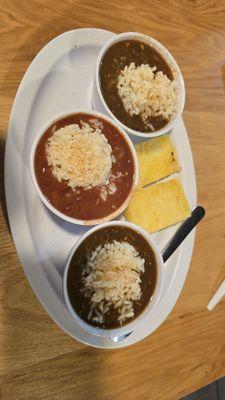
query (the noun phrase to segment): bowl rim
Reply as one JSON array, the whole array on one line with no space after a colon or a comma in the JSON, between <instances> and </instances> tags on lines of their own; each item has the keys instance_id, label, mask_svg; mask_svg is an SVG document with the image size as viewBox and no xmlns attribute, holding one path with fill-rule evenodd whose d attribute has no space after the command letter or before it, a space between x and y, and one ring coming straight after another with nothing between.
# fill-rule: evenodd
<instances>
[{"instance_id":1,"label":"bowl rim","mask_svg":"<svg viewBox=\"0 0 225 400\"><path fill-rule=\"evenodd\" d=\"M185 103L185 86L183 76L179 67L175 59L166 47L162 45L159 41L148 35L142 33L134 32L123 32L113 37L105 43L98 55L95 71L95 81L98 95L100 99L102 104L110 117L117 122L119 126L130 134L138 137L147 138L151 138L159 136L169 132L173 127L176 122L181 116L183 112ZM102 59L107 50L115 43L125 40L126 39L137 39L145 42L155 48L169 64L176 76L179 88L179 99L178 110L165 126L158 130L153 132L147 132L147 133L136 131L130 128L121 122L112 112L106 103L101 90L100 79L100 68Z\"/></svg>"},{"instance_id":2,"label":"bowl rim","mask_svg":"<svg viewBox=\"0 0 225 400\"><path fill-rule=\"evenodd\" d=\"M109 221L93 227L78 239L72 247L66 262L66 265L64 269L63 280L63 293L66 305L74 321L83 329L92 334L103 337L113 337L123 335L133 331L145 321L146 317L153 313L163 294L164 280L165 269L164 268L164 264L161 252L153 239L148 232L136 224L126 221ZM153 250L156 258L157 272L157 282L152 296L149 302L142 312L135 319L121 327L110 329L106 329L95 327L82 320L75 311L70 302L67 287L67 278L71 260L80 244L89 236L98 230L100 230L109 226L124 226L134 230L141 234Z\"/></svg>"},{"instance_id":3,"label":"bowl rim","mask_svg":"<svg viewBox=\"0 0 225 400\"><path fill-rule=\"evenodd\" d=\"M128 204L132 195L134 192L137 186L139 174L138 164L138 160L134 145L126 132L114 121L109 117L97 111L80 109L74 110L68 110L62 113L56 115L49 121L43 125L41 129L39 129L31 146L30 155L30 172L32 181L40 200L44 203L47 208L60 218L68 222L79 225L87 226L91 226L107 222L119 216L124 211ZM91 220L84 220L78 219L68 216L55 208L47 199L43 192L41 190L37 181L34 166L34 160L36 149L40 139L48 128L56 122L63 118L73 114L81 114L79 113L88 115L105 120L118 130L125 140L132 154L133 159L134 163L134 170L133 183L132 187L125 200L120 207L111 213L104 217Z\"/></svg>"}]
</instances>

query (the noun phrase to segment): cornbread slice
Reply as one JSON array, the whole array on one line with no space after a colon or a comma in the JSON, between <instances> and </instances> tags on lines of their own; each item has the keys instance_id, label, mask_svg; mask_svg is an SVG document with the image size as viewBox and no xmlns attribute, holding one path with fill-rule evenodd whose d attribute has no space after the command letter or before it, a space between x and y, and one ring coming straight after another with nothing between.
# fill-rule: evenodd
<instances>
[{"instance_id":1,"label":"cornbread slice","mask_svg":"<svg viewBox=\"0 0 225 400\"><path fill-rule=\"evenodd\" d=\"M169 136L164 135L164 136L156 138L141 142L135 145L138 157L139 165L139 181L138 188L141 188L151 183L155 182L180 170L178 163L175 157L175 151L172 144L171 140Z\"/></svg>"},{"instance_id":2,"label":"cornbread slice","mask_svg":"<svg viewBox=\"0 0 225 400\"><path fill-rule=\"evenodd\" d=\"M181 184L177 179L172 179L168 181L152 185L144 189L135 192L125 212L125 219L138 225L150 232L158 231L159 230L175 224L187 218L190 214L190 208Z\"/></svg>"}]
</instances>

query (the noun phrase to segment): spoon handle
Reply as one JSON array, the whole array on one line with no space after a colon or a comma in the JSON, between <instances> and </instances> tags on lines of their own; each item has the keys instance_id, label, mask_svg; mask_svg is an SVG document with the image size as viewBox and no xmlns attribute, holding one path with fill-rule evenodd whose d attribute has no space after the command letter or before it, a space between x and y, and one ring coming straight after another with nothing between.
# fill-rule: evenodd
<instances>
[{"instance_id":1,"label":"spoon handle","mask_svg":"<svg viewBox=\"0 0 225 400\"><path fill-rule=\"evenodd\" d=\"M171 240L163 251L162 258L163 256L163 260L165 263L168 259L170 257L183 241L192 230L204 216L205 215L205 211L203 207L199 206L198 206L193 209L193 210L190 217L185 220L181 225Z\"/></svg>"}]
</instances>

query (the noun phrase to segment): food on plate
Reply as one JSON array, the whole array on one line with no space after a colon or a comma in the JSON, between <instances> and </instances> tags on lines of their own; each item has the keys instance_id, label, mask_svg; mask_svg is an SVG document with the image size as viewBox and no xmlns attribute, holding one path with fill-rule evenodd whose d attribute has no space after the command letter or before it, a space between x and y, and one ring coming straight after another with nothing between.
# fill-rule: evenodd
<instances>
[{"instance_id":1,"label":"food on plate","mask_svg":"<svg viewBox=\"0 0 225 400\"><path fill-rule=\"evenodd\" d=\"M157 183L135 192L125 212L125 219L136 224L137 224L149 232L154 232L175 224L187 218L190 214L190 208L181 184L178 179L172 179L165 182Z\"/></svg>"},{"instance_id":2,"label":"food on plate","mask_svg":"<svg viewBox=\"0 0 225 400\"><path fill-rule=\"evenodd\" d=\"M136 131L147 133L156 131L164 127L170 120L173 115L177 112L178 102L178 90L177 81L174 77L170 67L162 56L155 48L144 42L133 39L126 39L115 43L107 50L103 56L100 68L100 81L102 94L107 105L118 120L128 127Z\"/></svg>"},{"instance_id":3,"label":"food on plate","mask_svg":"<svg viewBox=\"0 0 225 400\"><path fill-rule=\"evenodd\" d=\"M70 303L77 315L83 320L89 324L97 327L106 329L117 328L131 321L135 318L140 315L150 301L155 289L157 277L157 268L155 255L153 250L150 245L142 235L136 231L130 228L118 225L102 227L83 240L76 250L71 260L68 271L67 280L67 290Z\"/></svg>"},{"instance_id":4,"label":"food on plate","mask_svg":"<svg viewBox=\"0 0 225 400\"><path fill-rule=\"evenodd\" d=\"M76 113L62 118L56 121L44 132L37 145L34 158L34 166L36 179L41 191L51 205L65 215L83 221L98 220L118 211L128 199L134 188L134 183L136 174L134 157L132 151L132 146L124 134L106 119L83 113Z\"/></svg>"},{"instance_id":5,"label":"food on plate","mask_svg":"<svg viewBox=\"0 0 225 400\"><path fill-rule=\"evenodd\" d=\"M139 182L138 187L143 188L143 187L159 180L179 171L179 166L175 154L175 150L169 136L166 135L156 138L149 139L141 142L135 145L135 148L138 156L139 170Z\"/></svg>"},{"instance_id":6,"label":"food on plate","mask_svg":"<svg viewBox=\"0 0 225 400\"><path fill-rule=\"evenodd\" d=\"M112 164L111 154L112 152L111 146L106 138L99 128L95 129L89 124L81 121L80 125L71 124L56 130L51 137L47 139L46 146L46 152L48 165L52 168L52 173L59 182L64 181L73 189L80 187L86 188L105 185L109 181Z\"/></svg>"}]
</instances>

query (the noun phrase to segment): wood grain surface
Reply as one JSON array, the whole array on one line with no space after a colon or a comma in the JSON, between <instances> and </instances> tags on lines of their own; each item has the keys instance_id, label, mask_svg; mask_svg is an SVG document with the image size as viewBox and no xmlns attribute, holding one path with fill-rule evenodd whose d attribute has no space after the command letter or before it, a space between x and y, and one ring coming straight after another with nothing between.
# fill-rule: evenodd
<instances>
[{"instance_id":1,"label":"wood grain surface","mask_svg":"<svg viewBox=\"0 0 225 400\"><path fill-rule=\"evenodd\" d=\"M29 0L0 0L0 143L1 177L0 256L0 398L6 400L65 400L70 399L83 400L87 399L100 400L175 400L225 374L225 313L223 300L211 313L206 310L206 305L225 275L225 1L203 1L120 0L95 1L75 0ZM160 41L172 52L179 63L185 79L187 94L184 118L191 142L196 169L199 201L207 210L207 215L198 228L194 253L185 287L171 315L155 333L136 345L117 351L98 350L84 346L69 337L58 328L42 308L25 278L10 234L5 207L3 180L3 158L9 115L18 86L26 69L38 51L51 39L65 31L82 27L98 27L118 32L127 31L138 31L151 35Z\"/></svg>"}]
</instances>

